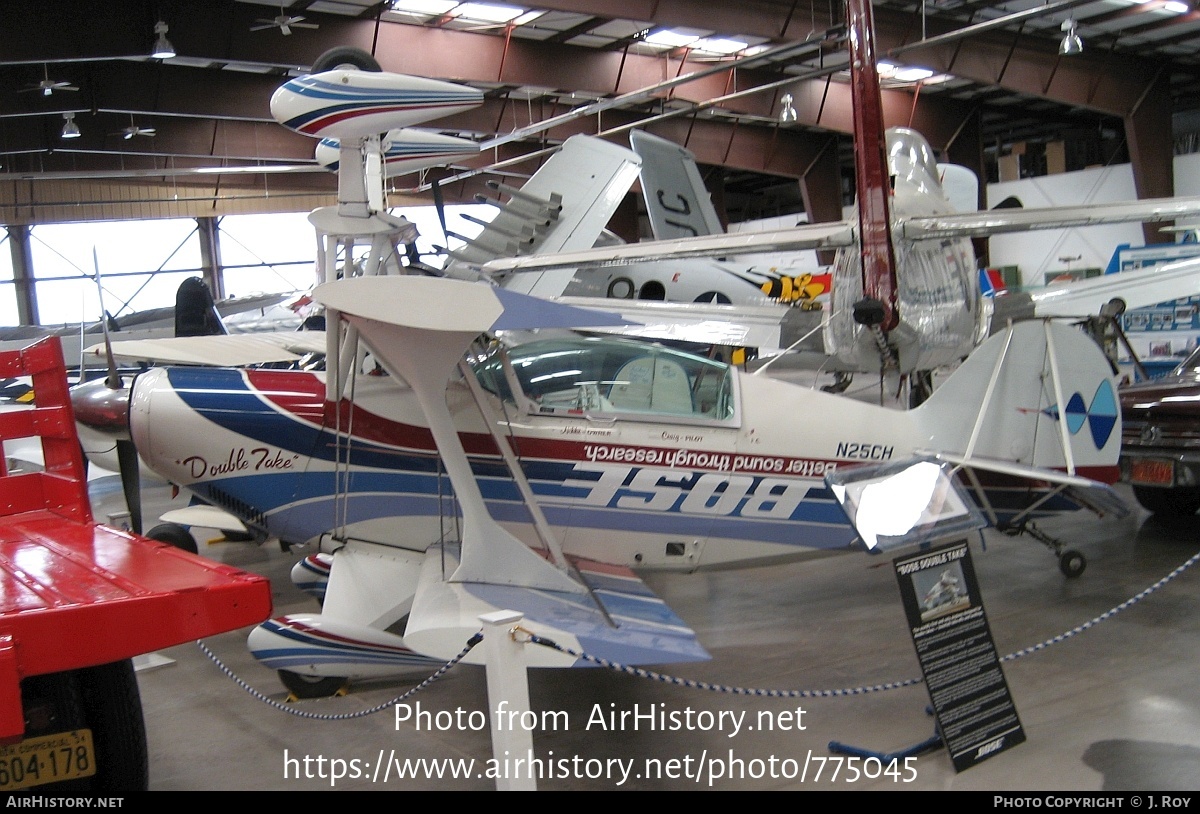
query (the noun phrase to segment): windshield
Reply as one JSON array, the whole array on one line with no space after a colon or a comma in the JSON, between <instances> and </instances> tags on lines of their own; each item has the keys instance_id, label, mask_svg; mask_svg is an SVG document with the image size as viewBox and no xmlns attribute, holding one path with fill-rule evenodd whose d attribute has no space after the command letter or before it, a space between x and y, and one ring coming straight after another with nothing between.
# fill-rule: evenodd
<instances>
[{"instance_id":1,"label":"windshield","mask_svg":"<svg viewBox=\"0 0 1200 814\"><path fill-rule=\"evenodd\" d=\"M657 345L621 339L580 337L565 339L546 339L523 344L506 352L511 368L532 411L543 414L626 413L668 417L728 420L734 416L733 373L727 364ZM474 365L477 377L486 389L506 400L513 400L504 371L504 359L498 348Z\"/></svg>"}]
</instances>

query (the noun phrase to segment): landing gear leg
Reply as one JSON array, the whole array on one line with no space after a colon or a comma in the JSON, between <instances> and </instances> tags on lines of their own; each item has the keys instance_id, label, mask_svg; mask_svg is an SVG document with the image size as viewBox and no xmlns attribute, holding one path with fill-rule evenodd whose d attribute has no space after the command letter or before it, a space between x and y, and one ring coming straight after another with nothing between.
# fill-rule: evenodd
<instances>
[{"instance_id":1,"label":"landing gear leg","mask_svg":"<svg viewBox=\"0 0 1200 814\"><path fill-rule=\"evenodd\" d=\"M1036 526L1033 522L1023 522L1016 525L1001 527L1000 530L1011 536L1016 536L1027 532L1053 552L1058 558L1060 571L1068 578L1077 578L1084 572L1087 563L1085 557L1079 552L1073 549L1066 549L1061 541L1047 534Z\"/></svg>"}]
</instances>

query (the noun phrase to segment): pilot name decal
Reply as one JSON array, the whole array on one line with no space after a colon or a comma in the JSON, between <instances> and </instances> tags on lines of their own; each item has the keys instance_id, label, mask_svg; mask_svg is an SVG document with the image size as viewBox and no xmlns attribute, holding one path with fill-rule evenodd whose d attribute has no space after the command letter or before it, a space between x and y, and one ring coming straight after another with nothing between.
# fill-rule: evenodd
<instances>
[{"instance_id":1,"label":"pilot name decal","mask_svg":"<svg viewBox=\"0 0 1200 814\"><path fill-rule=\"evenodd\" d=\"M263 472L292 469L299 456L293 453L289 455L278 449L272 450L265 447L248 448L230 448L228 455L217 461L210 464L203 456L195 455L176 461L178 466L188 471L191 478L200 478L239 473Z\"/></svg>"}]
</instances>

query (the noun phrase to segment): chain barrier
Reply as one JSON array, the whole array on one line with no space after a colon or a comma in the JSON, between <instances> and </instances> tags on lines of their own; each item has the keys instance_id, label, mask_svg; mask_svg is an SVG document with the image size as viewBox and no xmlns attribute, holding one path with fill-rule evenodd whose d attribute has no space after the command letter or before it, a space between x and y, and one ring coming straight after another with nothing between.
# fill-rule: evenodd
<instances>
[{"instance_id":1,"label":"chain barrier","mask_svg":"<svg viewBox=\"0 0 1200 814\"><path fill-rule=\"evenodd\" d=\"M674 685L740 695L786 698L818 698L851 696L896 689L923 683L924 678L914 678L860 687L826 690L771 690L737 687L675 677L603 659L559 645L551 640L526 631L529 641L616 671ZM1179 576L1200 561L1199 552L1167 575L1131 598L1090 620L1042 642L1001 657L1000 662L1009 662L1043 650L1050 646L1063 642L1107 620L1143 600Z\"/></svg>"},{"instance_id":2,"label":"chain barrier","mask_svg":"<svg viewBox=\"0 0 1200 814\"><path fill-rule=\"evenodd\" d=\"M368 716L392 707L421 691L441 678L464 658L483 638L482 631L469 639L462 651L426 679L406 692L389 701L371 708L350 713L332 714L321 714L298 709L276 700L252 687L237 675L226 665L201 641L197 641L198 646L225 674L250 695L276 709L298 717L323 720L347 720Z\"/></svg>"},{"instance_id":3,"label":"chain barrier","mask_svg":"<svg viewBox=\"0 0 1200 814\"><path fill-rule=\"evenodd\" d=\"M736 695L778 698L828 698L860 695L897 689L923 683L925 678L919 677L865 686L825 690L787 690L748 688L714 683L668 675L598 657L560 645L517 625L511 632L522 641L553 649L577 659L582 659L610 670L678 686ZM343 714L319 714L297 709L275 700L255 689L235 674L201 641L196 642L202 651L228 676L247 692L272 707L299 717L327 720L343 720L367 716L391 707L405 700L437 681L462 660L484 638L482 631L471 638L459 654L424 681L392 700L369 709ZM1119 614L1158 591L1200 561L1199 552L1177 568L1139 593L1090 620L1051 638L1001 657L1000 662L1011 662L1068 640Z\"/></svg>"}]
</instances>

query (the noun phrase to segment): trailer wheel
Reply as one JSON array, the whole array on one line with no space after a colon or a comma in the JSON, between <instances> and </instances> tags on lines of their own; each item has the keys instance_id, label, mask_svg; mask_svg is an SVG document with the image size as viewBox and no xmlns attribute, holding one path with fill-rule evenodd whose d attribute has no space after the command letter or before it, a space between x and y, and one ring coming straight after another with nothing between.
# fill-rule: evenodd
<instances>
[{"instance_id":1,"label":"trailer wheel","mask_svg":"<svg viewBox=\"0 0 1200 814\"><path fill-rule=\"evenodd\" d=\"M352 68L364 71L379 72L383 69L376 59L368 52L359 48L348 46L343 46L328 50L319 56L312 66L311 70L314 74L336 69L345 69Z\"/></svg>"}]
</instances>

